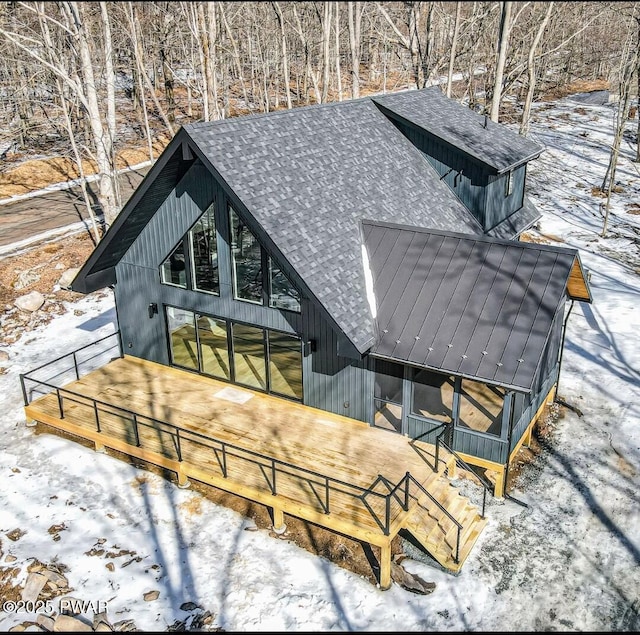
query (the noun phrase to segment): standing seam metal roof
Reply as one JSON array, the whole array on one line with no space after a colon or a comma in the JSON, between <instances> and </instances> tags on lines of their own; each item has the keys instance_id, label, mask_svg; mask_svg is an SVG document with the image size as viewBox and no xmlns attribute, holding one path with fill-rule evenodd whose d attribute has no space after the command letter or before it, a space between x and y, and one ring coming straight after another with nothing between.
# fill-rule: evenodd
<instances>
[{"instance_id":1,"label":"standing seam metal roof","mask_svg":"<svg viewBox=\"0 0 640 635\"><path fill-rule=\"evenodd\" d=\"M378 340L372 352L395 360L529 391L532 387L556 313L563 304L568 279L578 252L571 249L508 241L371 221L363 221L363 232L372 274L377 308Z\"/></svg>"}]
</instances>

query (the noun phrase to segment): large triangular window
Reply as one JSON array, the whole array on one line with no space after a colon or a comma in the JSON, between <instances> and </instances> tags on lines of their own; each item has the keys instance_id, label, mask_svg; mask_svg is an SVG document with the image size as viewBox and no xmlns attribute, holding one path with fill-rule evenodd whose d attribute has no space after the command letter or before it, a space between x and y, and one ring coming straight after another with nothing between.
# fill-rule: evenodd
<instances>
[{"instance_id":1,"label":"large triangular window","mask_svg":"<svg viewBox=\"0 0 640 635\"><path fill-rule=\"evenodd\" d=\"M161 279L163 283L196 290L219 294L219 277L217 239L214 212L215 206L213 202L162 264L160 269Z\"/></svg>"}]
</instances>

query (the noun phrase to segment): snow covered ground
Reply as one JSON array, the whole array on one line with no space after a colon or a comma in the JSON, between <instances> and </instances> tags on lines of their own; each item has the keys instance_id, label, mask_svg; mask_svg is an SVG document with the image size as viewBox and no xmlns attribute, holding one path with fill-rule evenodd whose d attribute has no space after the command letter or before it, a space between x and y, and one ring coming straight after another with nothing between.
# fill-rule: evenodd
<instances>
[{"instance_id":1,"label":"snow covered ground","mask_svg":"<svg viewBox=\"0 0 640 635\"><path fill-rule=\"evenodd\" d=\"M234 512L108 456L25 426L18 374L115 330L115 314L111 292L97 293L69 306L68 312L4 349L10 354L6 374L0 376L0 550L0 568L19 567L16 583L24 583L30 558L65 564L73 598L107 601L110 621L133 619L140 630L161 630L198 612L179 609L188 600L215 615L210 627L238 631L515 631L532 630L631 631L640 629L640 308L640 216L629 212L635 202L640 209L640 178L632 147L625 142L617 179L624 191L614 195L609 236L601 239L602 215L590 188L602 182L612 135L613 106L588 106L562 101L536 105L531 135L548 149L529 168L529 194L544 216L537 229L552 242L577 248L590 275L594 305L576 304L569 319L559 394L583 413L582 417L570 410L559 420L544 453L526 470L514 495L530 504L526 509L507 499L488 503L489 523L458 577L440 571L415 554L402 565L437 587L430 595L415 595L396 585L384 592L354 574L282 540L274 539ZM0 631L34 616L0 613ZM18 527L27 533L13 542L5 535ZM144 601L144 592L159 590L156 601ZM47 530L53 525L62 525L57 541ZM101 546L117 556L94 555ZM9 565L7 554L17 558Z\"/></svg>"}]
</instances>

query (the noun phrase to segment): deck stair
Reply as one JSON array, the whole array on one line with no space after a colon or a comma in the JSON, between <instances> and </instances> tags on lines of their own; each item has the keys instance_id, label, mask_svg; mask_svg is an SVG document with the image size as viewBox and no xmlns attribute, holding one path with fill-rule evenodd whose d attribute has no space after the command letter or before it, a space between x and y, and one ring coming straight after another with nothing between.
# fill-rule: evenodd
<instances>
[{"instance_id":1,"label":"deck stair","mask_svg":"<svg viewBox=\"0 0 640 635\"><path fill-rule=\"evenodd\" d=\"M444 511L425 493L418 499L404 519L403 528L410 533L427 552L446 569L454 573L458 573L487 522L486 517L482 517L477 506L464 496L459 491L445 476L440 476L429 486L429 492L452 517L461 524L458 558L456 563L456 548L458 527Z\"/></svg>"}]
</instances>

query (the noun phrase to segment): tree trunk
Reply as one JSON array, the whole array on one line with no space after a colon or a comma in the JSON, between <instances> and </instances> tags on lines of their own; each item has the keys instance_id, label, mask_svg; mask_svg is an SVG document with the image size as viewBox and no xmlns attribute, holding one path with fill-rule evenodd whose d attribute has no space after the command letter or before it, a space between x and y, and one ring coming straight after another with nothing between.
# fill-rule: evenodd
<instances>
[{"instance_id":1,"label":"tree trunk","mask_svg":"<svg viewBox=\"0 0 640 635\"><path fill-rule=\"evenodd\" d=\"M461 14L461 1L456 1L456 11L454 27L450 52L447 79L447 83L446 96L450 98L452 93L452 85L453 75L459 31Z\"/></svg>"},{"instance_id":2,"label":"tree trunk","mask_svg":"<svg viewBox=\"0 0 640 635\"><path fill-rule=\"evenodd\" d=\"M362 15L361 2L348 1L348 20L351 62L352 94L353 99L359 98L360 94L360 65L361 43L361 21Z\"/></svg>"},{"instance_id":3,"label":"tree trunk","mask_svg":"<svg viewBox=\"0 0 640 635\"><path fill-rule=\"evenodd\" d=\"M521 121L519 133L524 136L528 135L530 123L530 114L534 96L536 79L535 58L536 51L549 21L552 13L554 2L550 2L545 15L535 36L528 55L527 69L528 71L528 84Z\"/></svg>"},{"instance_id":4,"label":"tree trunk","mask_svg":"<svg viewBox=\"0 0 640 635\"><path fill-rule=\"evenodd\" d=\"M119 208L116 196L115 182L116 178L115 167L112 163L113 152L108 132L104 128L101 116L88 38L82 19L82 10L76 0L68 2L69 11L75 23L80 62L87 102L86 104L90 125L95 146L95 154L98 171L99 198L103 211L106 225L110 226L119 212Z\"/></svg>"},{"instance_id":5,"label":"tree trunk","mask_svg":"<svg viewBox=\"0 0 640 635\"><path fill-rule=\"evenodd\" d=\"M507 54L510 29L511 9L512 1L503 1L497 56L496 69L494 83L490 116L491 120L495 122L499 122L499 111L501 102L503 77Z\"/></svg>"},{"instance_id":6,"label":"tree trunk","mask_svg":"<svg viewBox=\"0 0 640 635\"><path fill-rule=\"evenodd\" d=\"M340 58L340 36L339 3L335 3L335 59L336 73L338 96L339 101L343 100L341 71Z\"/></svg>"},{"instance_id":7,"label":"tree trunk","mask_svg":"<svg viewBox=\"0 0 640 635\"><path fill-rule=\"evenodd\" d=\"M332 3L327 0L324 1L324 16L322 24L322 39L323 61L323 82L321 99L322 103L326 103L328 101L328 97L330 73L330 41L331 19L331 11Z\"/></svg>"},{"instance_id":8,"label":"tree trunk","mask_svg":"<svg viewBox=\"0 0 640 635\"><path fill-rule=\"evenodd\" d=\"M288 56L284 23L284 18L278 1L272 3L272 5L276 14L280 32L282 63L283 77L287 103L287 108L291 110L292 106L290 87L290 75L288 61Z\"/></svg>"}]
</instances>

